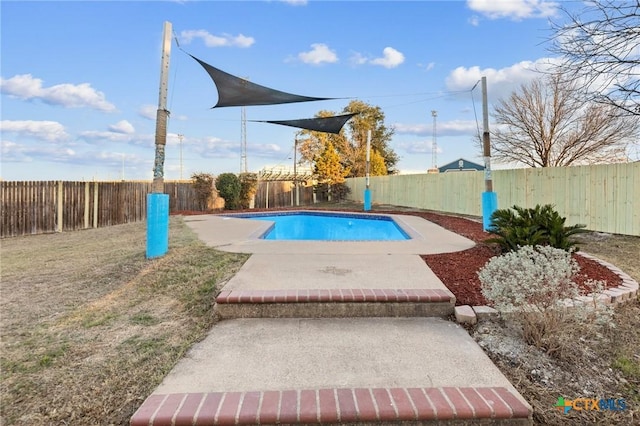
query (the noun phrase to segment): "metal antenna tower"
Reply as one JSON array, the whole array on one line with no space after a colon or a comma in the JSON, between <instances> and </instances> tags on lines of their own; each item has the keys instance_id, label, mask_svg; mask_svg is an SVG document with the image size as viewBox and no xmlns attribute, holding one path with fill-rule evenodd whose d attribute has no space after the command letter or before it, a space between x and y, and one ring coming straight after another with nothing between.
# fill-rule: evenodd
<instances>
[{"instance_id":1,"label":"metal antenna tower","mask_svg":"<svg viewBox=\"0 0 640 426\"><path fill-rule=\"evenodd\" d=\"M247 143L246 120L246 107L243 106L241 109L241 172L246 174L247 170Z\"/></svg>"},{"instance_id":2,"label":"metal antenna tower","mask_svg":"<svg viewBox=\"0 0 640 426\"><path fill-rule=\"evenodd\" d=\"M433 128L432 151L432 167L433 169L437 169L437 123L436 125L437 119L437 111L432 109L431 114L433 118Z\"/></svg>"}]
</instances>

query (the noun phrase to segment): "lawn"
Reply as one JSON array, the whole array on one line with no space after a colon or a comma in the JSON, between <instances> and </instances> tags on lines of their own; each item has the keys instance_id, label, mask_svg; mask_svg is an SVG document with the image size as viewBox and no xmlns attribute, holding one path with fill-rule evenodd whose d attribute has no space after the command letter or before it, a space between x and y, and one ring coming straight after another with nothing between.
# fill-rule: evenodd
<instances>
[{"instance_id":1,"label":"lawn","mask_svg":"<svg viewBox=\"0 0 640 426\"><path fill-rule=\"evenodd\" d=\"M248 256L220 252L204 246L178 217L172 217L170 225L170 252L164 257L150 262L145 259L146 230L144 222L84 231L23 237L2 240L1 344L2 382L0 386L2 413L0 423L22 425L66 424L126 424L133 413L193 343L203 338L214 322L212 306L214 292L239 269Z\"/></svg>"},{"instance_id":2,"label":"lawn","mask_svg":"<svg viewBox=\"0 0 640 426\"><path fill-rule=\"evenodd\" d=\"M203 338L214 323L213 294L246 262L247 255L224 253L203 245L178 216L172 216L170 224L170 252L162 258L150 261L145 259L145 223L137 223L84 231L23 237L1 240L2 273L0 345L2 380L0 387L1 424L32 425L57 424L127 424L130 417L193 343ZM578 413L563 417L552 408L557 397L581 397L591 392L603 397L624 396L630 406L622 423L639 413L640 401L640 303L636 301L618 310L615 332L599 341L576 341L589 356L574 363L557 363L533 351L522 352L515 358L487 344L483 347L498 366L536 410L534 420L540 424L579 424L586 419ZM581 236L581 248L620 267L640 281L640 238L591 233ZM480 343L490 338L502 344L506 338L498 326L490 330L469 330ZM621 419L592 413L588 420L608 422ZM338 207L357 209L353 204Z\"/></svg>"}]
</instances>

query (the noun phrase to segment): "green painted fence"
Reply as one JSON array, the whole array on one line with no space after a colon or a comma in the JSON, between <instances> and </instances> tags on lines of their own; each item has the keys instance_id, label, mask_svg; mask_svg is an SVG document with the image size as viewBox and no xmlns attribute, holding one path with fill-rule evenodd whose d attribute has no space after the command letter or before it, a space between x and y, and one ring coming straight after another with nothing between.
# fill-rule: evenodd
<instances>
[{"instance_id":1,"label":"green painted fence","mask_svg":"<svg viewBox=\"0 0 640 426\"><path fill-rule=\"evenodd\" d=\"M507 208L512 206L533 207L537 204L552 204L562 216L567 217L567 224L585 224L589 230L604 232L640 236L640 162L604 165L503 170L494 170L492 174L494 191L498 194L498 208ZM449 173L370 177L370 184L373 203L394 205L476 216L481 216L481 194L484 189L484 172L447 172ZM351 190L350 198L354 201L363 202L365 178L351 178L346 181Z\"/></svg>"}]
</instances>

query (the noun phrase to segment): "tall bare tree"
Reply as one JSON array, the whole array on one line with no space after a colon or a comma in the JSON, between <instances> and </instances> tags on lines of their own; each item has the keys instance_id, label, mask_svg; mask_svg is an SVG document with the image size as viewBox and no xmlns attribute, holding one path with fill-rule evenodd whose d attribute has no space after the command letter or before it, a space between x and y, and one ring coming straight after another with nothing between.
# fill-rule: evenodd
<instances>
[{"instance_id":1,"label":"tall bare tree","mask_svg":"<svg viewBox=\"0 0 640 426\"><path fill-rule=\"evenodd\" d=\"M492 154L498 162L519 163L532 167L549 167L627 161L626 149L628 144L638 137L640 122L636 117L616 115L614 106L585 101L580 97L575 83L566 82L561 76L556 74L542 77L523 85L507 98L499 100L494 107L493 115L496 125L491 135Z\"/></svg>"},{"instance_id":2,"label":"tall bare tree","mask_svg":"<svg viewBox=\"0 0 640 426\"><path fill-rule=\"evenodd\" d=\"M569 23L553 24L554 33L552 51L560 55L562 60L557 71L562 72L569 80L578 80L584 89L588 99L617 107L621 114L640 116L640 0L594 0L586 2L585 8L580 13L570 13L564 9Z\"/></svg>"}]
</instances>

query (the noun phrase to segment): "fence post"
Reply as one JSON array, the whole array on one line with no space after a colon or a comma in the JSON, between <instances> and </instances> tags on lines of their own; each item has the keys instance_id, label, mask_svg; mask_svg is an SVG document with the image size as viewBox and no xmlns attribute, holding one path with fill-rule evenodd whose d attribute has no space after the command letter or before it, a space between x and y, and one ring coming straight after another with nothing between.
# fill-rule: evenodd
<instances>
[{"instance_id":1,"label":"fence post","mask_svg":"<svg viewBox=\"0 0 640 426\"><path fill-rule=\"evenodd\" d=\"M97 228L98 226L98 182L94 182L94 194L93 215L93 228Z\"/></svg>"},{"instance_id":2,"label":"fence post","mask_svg":"<svg viewBox=\"0 0 640 426\"><path fill-rule=\"evenodd\" d=\"M63 210L64 212L63 205L63 182L58 180L57 185L57 217L56 232L63 232Z\"/></svg>"},{"instance_id":3,"label":"fence post","mask_svg":"<svg viewBox=\"0 0 640 426\"><path fill-rule=\"evenodd\" d=\"M90 199L89 201L90 195L90 190L89 186L90 184L89 182L85 182L84 209L84 229L90 228L89 227L89 217Z\"/></svg>"}]
</instances>

